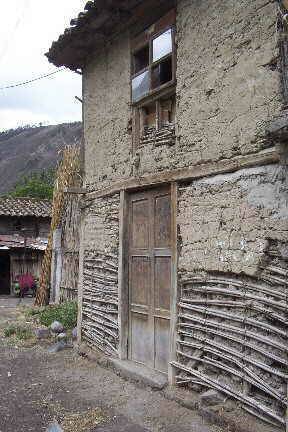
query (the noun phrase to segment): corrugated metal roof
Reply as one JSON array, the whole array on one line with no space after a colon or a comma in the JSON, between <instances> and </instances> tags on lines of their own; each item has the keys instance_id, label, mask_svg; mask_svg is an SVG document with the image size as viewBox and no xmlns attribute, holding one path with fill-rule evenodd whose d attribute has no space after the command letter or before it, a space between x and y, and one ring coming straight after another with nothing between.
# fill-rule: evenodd
<instances>
[{"instance_id":1,"label":"corrugated metal roof","mask_svg":"<svg viewBox=\"0 0 288 432\"><path fill-rule=\"evenodd\" d=\"M51 217L52 208L52 204L50 200L42 200L30 198L16 198L7 197L3 198L0 198L0 216L14 216L18 217L25 216L31 216L40 217L44 218Z\"/></svg>"}]
</instances>

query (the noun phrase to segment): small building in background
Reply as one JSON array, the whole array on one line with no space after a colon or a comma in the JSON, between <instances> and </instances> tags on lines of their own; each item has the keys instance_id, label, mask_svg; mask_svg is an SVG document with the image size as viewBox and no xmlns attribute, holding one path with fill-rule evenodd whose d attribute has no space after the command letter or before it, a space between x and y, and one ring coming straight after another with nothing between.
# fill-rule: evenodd
<instances>
[{"instance_id":1,"label":"small building in background","mask_svg":"<svg viewBox=\"0 0 288 432\"><path fill-rule=\"evenodd\" d=\"M48 200L41 200L29 198L9 198L0 198L0 295L5 295L14 294L16 284L23 281L23 278L27 280L37 280L40 275L42 259L46 248L50 228L51 216L51 202Z\"/></svg>"},{"instance_id":2,"label":"small building in background","mask_svg":"<svg viewBox=\"0 0 288 432\"><path fill-rule=\"evenodd\" d=\"M81 211L80 204L81 196L76 193L69 193L67 190L63 203L63 211L61 221L57 229L53 231L52 260L51 265L50 302L60 303L64 301L76 301L78 294L79 266L80 229L81 217ZM75 182L76 189L81 184L81 180L78 175Z\"/></svg>"}]
</instances>

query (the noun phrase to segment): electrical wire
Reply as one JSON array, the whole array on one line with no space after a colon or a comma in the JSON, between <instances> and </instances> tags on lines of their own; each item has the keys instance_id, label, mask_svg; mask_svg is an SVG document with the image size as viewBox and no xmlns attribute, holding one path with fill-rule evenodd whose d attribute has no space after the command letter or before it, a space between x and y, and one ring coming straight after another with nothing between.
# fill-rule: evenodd
<instances>
[{"instance_id":1,"label":"electrical wire","mask_svg":"<svg viewBox=\"0 0 288 432\"><path fill-rule=\"evenodd\" d=\"M27 85L36 81L44 79L51 76L52 75L56 74L65 70L65 68L64 67L57 70L47 74L42 75L32 79L22 82L14 84L8 85L9 86L0 87L0 90L4 90Z\"/></svg>"}]
</instances>

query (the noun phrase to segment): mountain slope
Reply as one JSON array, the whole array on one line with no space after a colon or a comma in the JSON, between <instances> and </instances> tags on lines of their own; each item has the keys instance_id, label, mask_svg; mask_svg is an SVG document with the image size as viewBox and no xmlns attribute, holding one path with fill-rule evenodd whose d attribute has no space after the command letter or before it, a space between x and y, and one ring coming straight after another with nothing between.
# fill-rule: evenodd
<instances>
[{"instance_id":1,"label":"mountain slope","mask_svg":"<svg viewBox=\"0 0 288 432\"><path fill-rule=\"evenodd\" d=\"M68 123L59 125L47 126L18 128L0 133L0 194L8 192L12 189L15 184L22 176L31 174L33 172L55 167L60 156L61 150L67 145L79 144L81 140L82 130L81 123Z\"/></svg>"}]
</instances>

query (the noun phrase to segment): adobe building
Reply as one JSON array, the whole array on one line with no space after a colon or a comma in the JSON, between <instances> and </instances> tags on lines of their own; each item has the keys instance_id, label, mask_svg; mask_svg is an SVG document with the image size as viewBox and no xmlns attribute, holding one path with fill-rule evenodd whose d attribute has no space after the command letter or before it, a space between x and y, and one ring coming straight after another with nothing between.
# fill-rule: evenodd
<instances>
[{"instance_id":1,"label":"adobe building","mask_svg":"<svg viewBox=\"0 0 288 432\"><path fill-rule=\"evenodd\" d=\"M287 58L288 1L244 0L201 1L193 0L96 0L88 2L84 10L51 48L47 56L52 63L82 74L83 84L84 157L85 179L82 200L79 295L81 339L88 345L130 365L138 364L154 373L158 371L167 376L170 384L182 385L203 395L211 389L239 402L244 409L273 424L271 431L284 430L286 422L287 393L288 203L287 164L288 112Z\"/></svg>"},{"instance_id":2,"label":"adobe building","mask_svg":"<svg viewBox=\"0 0 288 432\"><path fill-rule=\"evenodd\" d=\"M15 282L25 275L30 275L37 280L40 276L42 260L47 244L51 218L51 202L48 200L41 200L29 198L8 198L0 198L0 295L9 295L14 293Z\"/></svg>"}]
</instances>

